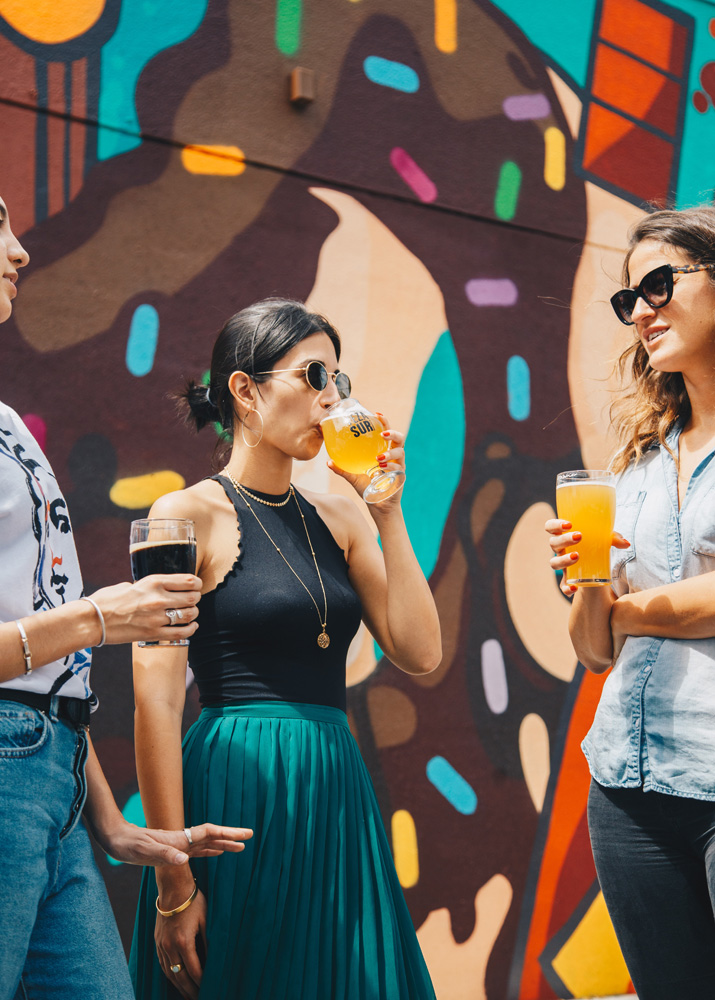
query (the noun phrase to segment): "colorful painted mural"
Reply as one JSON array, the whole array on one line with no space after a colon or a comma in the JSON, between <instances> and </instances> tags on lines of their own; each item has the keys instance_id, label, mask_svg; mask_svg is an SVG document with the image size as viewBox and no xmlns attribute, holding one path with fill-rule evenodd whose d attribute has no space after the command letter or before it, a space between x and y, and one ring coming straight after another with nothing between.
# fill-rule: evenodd
<instances>
[{"instance_id":1,"label":"colorful painted mural","mask_svg":"<svg viewBox=\"0 0 715 1000\"><path fill-rule=\"evenodd\" d=\"M715 3L705 0L205 0L0 0L0 181L17 231L33 257L12 321L3 328L4 399L23 414L50 457L67 496L88 590L128 577L128 525L160 495L208 474L216 435L190 436L177 420L168 394L187 376L205 372L215 334L228 314L274 292L304 299L332 319L344 336L343 364L365 405L386 410L393 425L409 429L405 514L420 562L435 593L443 625L445 658L435 674L418 678L398 672L364 632L353 644L348 670L350 721L375 782L398 871L440 1000L541 1000L625 993L631 986L595 878L585 822L587 771L579 747L597 703L601 681L578 666L566 633L567 606L549 569L542 526L553 502L555 474L563 468L600 467L611 447L606 410L616 390L612 364L628 334L608 312L628 227L648 203L685 205L712 199L715 185ZM94 682L104 706L93 726L97 748L124 814L141 823L132 745L132 701L128 650L104 647L96 653ZM100 858L125 941L131 930L139 873ZM343 488L320 459L298 470L296 483L330 491ZM291 102L288 78L297 67L313 72L314 98ZM189 675L186 723L199 712Z\"/></svg>"}]
</instances>

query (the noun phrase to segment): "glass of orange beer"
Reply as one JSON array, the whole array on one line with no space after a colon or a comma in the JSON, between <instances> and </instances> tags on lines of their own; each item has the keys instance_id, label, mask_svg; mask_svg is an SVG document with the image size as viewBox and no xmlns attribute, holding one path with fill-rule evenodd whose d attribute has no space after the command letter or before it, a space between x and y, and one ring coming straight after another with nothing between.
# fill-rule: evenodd
<instances>
[{"instance_id":1,"label":"glass of orange beer","mask_svg":"<svg viewBox=\"0 0 715 1000\"><path fill-rule=\"evenodd\" d=\"M354 398L346 398L329 407L321 424L324 441L328 454L339 468L352 474L369 476L371 481L363 493L363 499L369 503L381 502L400 490L404 484L405 474L402 470L381 469L377 463L377 456L389 450L390 442L381 436L385 428L377 416L371 413Z\"/></svg>"},{"instance_id":2,"label":"glass of orange beer","mask_svg":"<svg viewBox=\"0 0 715 1000\"><path fill-rule=\"evenodd\" d=\"M558 517L571 523L574 531L580 531L583 539L577 544L566 548L565 552L578 551L579 559L575 564L566 568L566 581L570 584L583 587L608 585L611 581L610 560L616 505L615 475L606 471L596 470L575 470L560 473L557 477L556 501Z\"/></svg>"}]
</instances>

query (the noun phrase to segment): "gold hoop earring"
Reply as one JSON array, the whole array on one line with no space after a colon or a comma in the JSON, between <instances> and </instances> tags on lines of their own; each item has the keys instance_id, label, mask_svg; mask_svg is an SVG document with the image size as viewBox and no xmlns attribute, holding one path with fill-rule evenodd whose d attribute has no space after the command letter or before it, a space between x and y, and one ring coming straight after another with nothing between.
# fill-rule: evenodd
<instances>
[{"instance_id":1,"label":"gold hoop earring","mask_svg":"<svg viewBox=\"0 0 715 1000\"><path fill-rule=\"evenodd\" d=\"M248 412L251 413L255 412L260 419L261 423L260 436L259 434L258 439L253 445L246 440L245 432L246 428L245 418L241 423L241 433L243 441L246 447L251 448L256 448L260 443L262 439L264 431L264 423L262 415L259 411L254 409ZM252 431L248 428L251 433L256 433Z\"/></svg>"}]
</instances>

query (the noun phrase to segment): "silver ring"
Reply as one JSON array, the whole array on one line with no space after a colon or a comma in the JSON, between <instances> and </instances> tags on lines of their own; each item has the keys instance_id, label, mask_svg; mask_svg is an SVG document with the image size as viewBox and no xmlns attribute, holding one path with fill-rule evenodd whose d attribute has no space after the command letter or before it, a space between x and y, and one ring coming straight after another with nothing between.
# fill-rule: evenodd
<instances>
[{"instance_id":1,"label":"silver ring","mask_svg":"<svg viewBox=\"0 0 715 1000\"><path fill-rule=\"evenodd\" d=\"M170 966L170 971L175 974L181 973L182 969L182 965L178 963Z\"/></svg>"},{"instance_id":2,"label":"silver ring","mask_svg":"<svg viewBox=\"0 0 715 1000\"><path fill-rule=\"evenodd\" d=\"M184 828L184 834L186 835L188 842L189 846L193 846L193 840L190 828Z\"/></svg>"},{"instance_id":3,"label":"silver ring","mask_svg":"<svg viewBox=\"0 0 715 1000\"><path fill-rule=\"evenodd\" d=\"M171 625L173 625L176 618L177 618L178 614L177 610L173 609L170 609L165 612L169 620Z\"/></svg>"},{"instance_id":4,"label":"silver ring","mask_svg":"<svg viewBox=\"0 0 715 1000\"><path fill-rule=\"evenodd\" d=\"M174 614L177 620L183 620L184 616L182 611L179 609L175 609Z\"/></svg>"}]
</instances>

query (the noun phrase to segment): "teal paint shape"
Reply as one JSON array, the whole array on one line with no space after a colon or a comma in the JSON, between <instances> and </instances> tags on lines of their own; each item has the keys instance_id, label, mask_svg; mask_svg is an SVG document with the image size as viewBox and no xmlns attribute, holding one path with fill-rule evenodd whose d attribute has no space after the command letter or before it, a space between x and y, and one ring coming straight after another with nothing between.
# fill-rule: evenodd
<instances>
[{"instance_id":1,"label":"teal paint shape","mask_svg":"<svg viewBox=\"0 0 715 1000\"><path fill-rule=\"evenodd\" d=\"M277 0L276 5L275 40L277 47L282 54L290 56L294 55L300 48L302 20L302 0Z\"/></svg>"},{"instance_id":2,"label":"teal paint shape","mask_svg":"<svg viewBox=\"0 0 715 1000\"><path fill-rule=\"evenodd\" d=\"M678 176L676 182L675 207L682 209L705 203L712 204L715 188L715 109L709 108L704 114L697 111L692 102L692 93L703 90L700 84L700 72L706 64L715 61L715 50L709 25L715 13L711 4L706 5L698 0L691 2L680 1L674 5L684 13L691 15L694 19L693 46L689 69L688 94L685 105L685 119L680 143Z\"/></svg>"},{"instance_id":3,"label":"teal paint shape","mask_svg":"<svg viewBox=\"0 0 715 1000\"><path fill-rule=\"evenodd\" d=\"M521 357L516 355L509 358L507 365L507 386L508 410L511 417L516 421L524 421L530 416L530 370L527 362Z\"/></svg>"},{"instance_id":4,"label":"teal paint shape","mask_svg":"<svg viewBox=\"0 0 715 1000\"><path fill-rule=\"evenodd\" d=\"M425 577L429 579L436 565L443 533L454 495L461 477L465 449L466 421L462 377L450 332L446 331L440 337L423 371L418 387L413 414L406 438L407 476L403 491L402 506L406 524L417 559ZM375 650L378 660L383 654L376 643Z\"/></svg>"},{"instance_id":5,"label":"teal paint shape","mask_svg":"<svg viewBox=\"0 0 715 1000\"><path fill-rule=\"evenodd\" d=\"M142 304L134 312L130 326L126 352L126 366L130 373L138 378L147 374L152 370L159 334L159 316L157 311L152 305Z\"/></svg>"},{"instance_id":6,"label":"teal paint shape","mask_svg":"<svg viewBox=\"0 0 715 1000\"><path fill-rule=\"evenodd\" d=\"M98 158L104 161L141 145L140 128L135 103L135 91L140 74L149 61L160 52L187 39L198 29L204 18L209 0L122 0L120 17L115 33L102 49L101 57L98 117L101 126L98 131Z\"/></svg>"},{"instance_id":7,"label":"teal paint shape","mask_svg":"<svg viewBox=\"0 0 715 1000\"><path fill-rule=\"evenodd\" d=\"M497 217L505 221L511 221L516 214L521 184L522 174L517 164L512 161L505 161L500 170L494 204L494 210Z\"/></svg>"},{"instance_id":8,"label":"teal paint shape","mask_svg":"<svg viewBox=\"0 0 715 1000\"><path fill-rule=\"evenodd\" d=\"M371 55L364 60L363 66L365 74L370 81L376 84L398 90L407 93L414 93L419 89L420 81L417 72L406 64L386 59L382 57Z\"/></svg>"},{"instance_id":9,"label":"teal paint shape","mask_svg":"<svg viewBox=\"0 0 715 1000\"><path fill-rule=\"evenodd\" d=\"M428 761L426 768L427 778L451 805L462 815L472 815L476 810L478 801L476 793L469 783L444 757L437 756Z\"/></svg>"},{"instance_id":10,"label":"teal paint shape","mask_svg":"<svg viewBox=\"0 0 715 1000\"><path fill-rule=\"evenodd\" d=\"M135 792L127 801L122 811L122 815L126 821L140 827L147 827L139 792ZM107 861L112 865L118 866L124 863L117 860L106 854Z\"/></svg>"},{"instance_id":11,"label":"teal paint shape","mask_svg":"<svg viewBox=\"0 0 715 1000\"><path fill-rule=\"evenodd\" d=\"M597 0L505 0L491 0L524 34L531 44L543 52L549 62L562 71L580 87L585 87Z\"/></svg>"}]
</instances>

